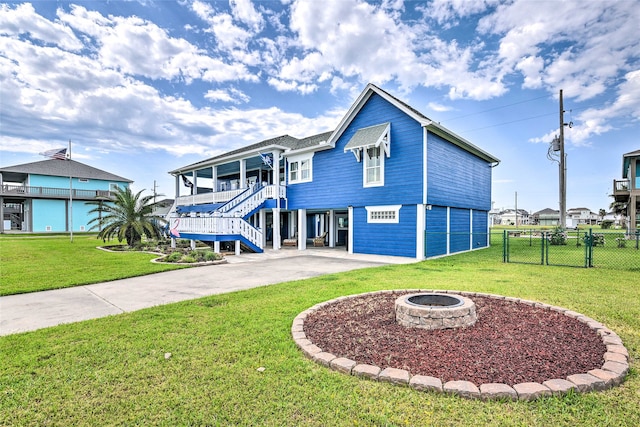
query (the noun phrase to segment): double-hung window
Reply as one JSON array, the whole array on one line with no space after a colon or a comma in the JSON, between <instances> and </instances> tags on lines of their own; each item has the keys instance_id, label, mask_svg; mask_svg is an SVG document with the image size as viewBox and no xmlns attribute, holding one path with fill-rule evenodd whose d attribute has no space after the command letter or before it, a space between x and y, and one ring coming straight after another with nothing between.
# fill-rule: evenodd
<instances>
[{"instance_id":1,"label":"double-hung window","mask_svg":"<svg viewBox=\"0 0 640 427\"><path fill-rule=\"evenodd\" d=\"M366 151L364 160L364 186L375 186L384 185L383 178L382 180L383 175L382 171L384 159L382 155L380 146L371 146L366 148Z\"/></svg>"},{"instance_id":2,"label":"double-hung window","mask_svg":"<svg viewBox=\"0 0 640 427\"><path fill-rule=\"evenodd\" d=\"M289 183L293 184L297 183L308 182L312 181L312 153L311 155L299 156L292 157L288 159L289 165Z\"/></svg>"},{"instance_id":3,"label":"double-hung window","mask_svg":"<svg viewBox=\"0 0 640 427\"><path fill-rule=\"evenodd\" d=\"M362 162L363 168L363 187L369 187L384 186L384 171L385 157L390 157L390 146L391 124L389 122L381 124L359 129L354 134L344 148L345 152L349 151L353 153L358 162Z\"/></svg>"}]
</instances>

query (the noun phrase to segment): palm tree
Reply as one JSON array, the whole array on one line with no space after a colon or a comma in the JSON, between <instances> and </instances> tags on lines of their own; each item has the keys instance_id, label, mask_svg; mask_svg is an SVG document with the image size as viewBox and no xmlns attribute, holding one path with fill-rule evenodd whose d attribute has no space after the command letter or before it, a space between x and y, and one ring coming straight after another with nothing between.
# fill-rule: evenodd
<instances>
[{"instance_id":1,"label":"palm tree","mask_svg":"<svg viewBox=\"0 0 640 427\"><path fill-rule=\"evenodd\" d=\"M149 238L158 238L162 236L161 225L166 221L153 213L156 203L152 203L154 196L147 196L141 197L142 190L134 195L129 187L124 189L118 188L115 192L115 198L108 201L98 201L88 203L97 206L88 212L99 214L88 223L95 223L89 230L99 229L98 238L105 240L115 237L121 242L124 238L129 246L134 246L141 241L143 235Z\"/></svg>"},{"instance_id":2,"label":"palm tree","mask_svg":"<svg viewBox=\"0 0 640 427\"><path fill-rule=\"evenodd\" d=\"M619 215L622 216L621 222L621 226L624 228L626 227L626 223L627 207L628 203L624 202L615 201L610 204L610 208L615 215Z\"/></svg>"}]
</instances>

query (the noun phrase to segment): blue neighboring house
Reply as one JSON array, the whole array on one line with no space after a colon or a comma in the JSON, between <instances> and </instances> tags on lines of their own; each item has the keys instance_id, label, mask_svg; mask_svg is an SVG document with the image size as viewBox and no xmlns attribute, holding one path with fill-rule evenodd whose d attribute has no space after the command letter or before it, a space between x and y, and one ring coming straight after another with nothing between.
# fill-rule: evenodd
<instances>
[{"instance_id":1,"label":"blue neighboring house","mask_svg":"<svg viewBox=\"0 0 640 427\"><path fill-rule=\"evenodd\" d=\"M492 168L500 162L497 158L429 119L413 108L375 85L369 84L359 96L335 130L300 139L286 135L267 140L170 171L176 181L176 202L168 218L172 237L214 242L214 249L219 250L221 242L231 243L237 254L243 249L260 252L270 244L275 249L290 245L304 251L308 245L333 247L343 245L351 253L393 255L422 259L487 247L489 242L488 234Z\"/></svg>"},{"instance_id":2,"label":"blue neighboring house","mask_svg":"<svg viewBox=\"0 0 640 427\"><path fill-rule=\"evenodd\" d=\"M116 188L127 188L133 181L73 160L50 159L42 161L0 168L0 216L3 220L0 224L0 232L11 231L38 232L70 232L72 224L74 232L89 231L89 221L96 215L87 213L96 206L88 205L88 202L109 199Z\"/></svg>"}]
</instances>

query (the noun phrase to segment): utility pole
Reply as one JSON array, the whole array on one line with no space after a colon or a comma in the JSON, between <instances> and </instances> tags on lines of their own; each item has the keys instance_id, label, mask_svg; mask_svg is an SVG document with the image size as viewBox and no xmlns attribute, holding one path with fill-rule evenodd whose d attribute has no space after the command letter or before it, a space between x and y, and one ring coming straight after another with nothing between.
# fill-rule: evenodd
<instances>
[{"instance_id":1,"label":"utility pole","mask_svg":"<svg viewBox=\"0 0 640 427\"><path fill-rule=\"evenodd\" d=\"M566 225L566 163L564 144L564 126L566 125L564 122L563 95L563 90L560 88L559 97L559 114L560 118L559 123L560 132L559 141L560 154L559 165L559 198L560 220L560 225L563 229Z\"/></svg>"}]
</instances>

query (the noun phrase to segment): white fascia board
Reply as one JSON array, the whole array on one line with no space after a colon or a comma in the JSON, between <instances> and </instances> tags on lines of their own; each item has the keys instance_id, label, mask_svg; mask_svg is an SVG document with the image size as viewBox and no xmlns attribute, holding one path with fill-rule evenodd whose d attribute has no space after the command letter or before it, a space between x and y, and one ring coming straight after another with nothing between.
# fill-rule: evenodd
<instances>
[{"instance_id":1,"label":"white fascia board","mask_svg":"<svg viewBox=\"0 0 640 427\"><path fill-rule=\"evenodd\" d=\"M215 166L256 156L257 155L267 153L271 153L275 148L284 152L288 147L274 144L272 145L256 148L231 155L223 157L219 157L188 165L178 169L168 172L170 174L175 176L180 175L186 172L190 172L207 167Z\"/></svg>"},{"instance_id":2,"label":"white fascia board","mask_svg":"<svg viewBox=\"0 0 640 427\"><path fill-rule=\"evenodd\" d=\"M415 120L422 126L427 126L432 123L430 120L426 119L411 109L374 85L369 83L350 108L328 140L328 143L334 146L337 141L346 128L371 96L374 92Z\"/></svg>"},{"instance_id":3,"label":"white fascia board","mask_svg":"<svg viewBox=\"0 0 640 427\"><path fill-rule=\"evenodd\" d=\"M327 141L323 141L318 144L313 146L303 148L294 150L288 149L283 152L283 156L288 158L294 156L311 152L323 151L324 150L330 149L335 147L328 144L327 145Z\"/></svg>"}]
</instances>

